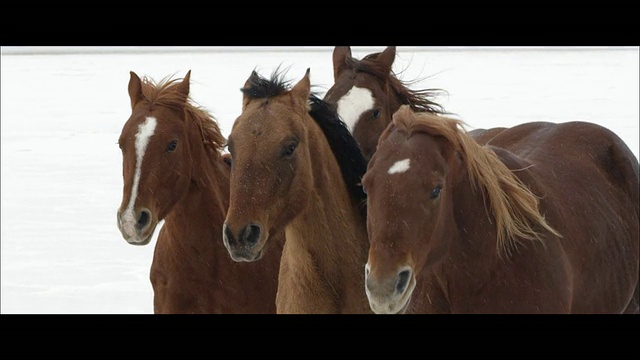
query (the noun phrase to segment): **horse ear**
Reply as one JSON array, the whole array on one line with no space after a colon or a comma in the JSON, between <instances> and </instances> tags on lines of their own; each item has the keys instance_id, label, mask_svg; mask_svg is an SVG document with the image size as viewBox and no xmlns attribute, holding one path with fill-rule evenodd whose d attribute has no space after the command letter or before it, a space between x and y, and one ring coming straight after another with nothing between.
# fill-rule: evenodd
<instances>
[{"instance_id":1,"label":"horse ear","mask_svg":"<svg viewBox=\"0 0 640 360\"><path fill-rule=\"evenodd\" d=\"M185 76L182 81L178 86L177 88L178 92L182 94L187 98L189 94L190 88L190 78L191 70L189 70Z\"/></svg>"},{"instance_id":2,"label":"horse ear","mask_svg":"<svg viewBox=\"0 0 640 360\"><path fill-rule=\"evenodd\" d=\"M250 74L248 79L244 83L243 89L247 89L251 87L251 84L256 84L260 78L260 76L255 70L251 70L251 76ZM244 111L251 100L247 95L247 94L243 92L242 95L242 111Z\"/></svg>"},{"instance_id":3,"label":"horse ear","mask_svg":"<svg viewBox=\"0 0 640 360\"><path fill-rule=\"evenodd\" d=\"M141 81L138 75L132 71L130 71L130 80L128 86L128 90L130 98L132 108L141 100L143 96L141 86Z\"/></svg>"},{"instance_id":4,"label":"horse ear","mask_svg":"<svg viewBox=\"0 0 640 360\"><path fill-rule=\"evenodd\" d=\"M394 61L396 56L396 47L394 46L390 46L385 49L385 50L381 52L377 58L377 60L386 66L390 72Z\"/></svg>"},{"instance_id":5,"label":"horse ear","mask_svg":"<svg viewBox=\"0 0 640 360\"><path fill-rule=\"evenodd\" d=\"M397 117L410 117L414 115L414 111L412 110L410 105L406 104L402 104L396 111L392 116L393 122L395 122Z\"/></svg>"},{"instance_id":6,"label":"horse ear","mask_svg":"<svg viewBox=\"0 0 640 360\"><path fill-rule=\"evenodd\" d=\"M251 74L244 84L244 88L245 88L249 87L251 83L255 83L259 78L259 77L258 73L254 70L252 70Z\"/></svg>"},{"instance_id":7,"label":"horse ear","mask_svg":"<svg viewBox=\"0 0 640 360\"><path fill-rule=\"evenodd\" d=\"M245 89L249 88L251 83L256 83L256 82L259 78L259 77L258 73L254 70L253 70L250 76L245 82L245 83L243 87ZM243 92L242 105L242 111L244 111L250 101L250 98L244 93Z\"/></svg>"},{"instance_id":8,"label":"horse ear","mask_svg":"<svg viewBox=\"0 0 640 360\"><path fill-rule=\"evenodd\" d=\"M310 68L307 68L306 72L303 78L292 88L291 93L296 99L301 99L304 104L308 104L308 99L310 95Z\"/></svg>"},{"instance_id":9,"label":"horse ear","mask_svg":"<svg viewBox=\"0 0 640 360\"><path fill-rule=\"evenodd\" d=\"M334 48L333 55L334 81L336 81L340 73L346 69L346 63L347 59L351 59L352 55L350 47L346 46L337 46Z\"/></svg>"}]
</instances>

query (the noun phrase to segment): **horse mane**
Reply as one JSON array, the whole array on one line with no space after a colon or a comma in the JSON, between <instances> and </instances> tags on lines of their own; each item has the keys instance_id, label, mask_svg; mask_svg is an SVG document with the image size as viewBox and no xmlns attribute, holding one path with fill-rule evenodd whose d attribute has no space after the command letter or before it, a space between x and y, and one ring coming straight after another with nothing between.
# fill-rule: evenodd
<instances>
[{"instance_id":1,"label":"horse mane","mask_svg":"<svg viewBox=\"0 0 640 360\"><path fill-rule=\"evenodd\" d=\"M225 145L226 140L222 134L215 118L211 115L203 108L195 103L189 96L186 97L177 90L178 81L183 79L168 76L157 82L145 76L142 80L142 93L145 99L152 105L156 105L163 106L180 111L184 111L187 119L190 119L196 123L201 131L202 140L206 148L213 154L220 154Z\"/></svg>"},{"instance_id":2,"label":"horse mane","mask_svg":"<svg viewBox=\"0 0 640 360\"><path fill-rule=\"evenodd\" d=\"M549 225L539 211L539 199L513 173L497 156L489 147L481 146L470 137L464 129L466 125L463 121L429 114L424 112L412 113L407 106L402 106L394 118L393 123L395 127L410 136L415 133L426 133L430 135L443 137L451 144L452 148L460 154L467 167L473 190L479 188L488 196L491 210L496 220L498 254L510 255L512 250L516 248L518 238L542 240L540 233L533 228L538 224L555 235L562 236ZM389 135L393 126L389 126L381 137L380 142Z\"/></svg>"},{"instance_id":3,"label":"horse mane","mask_svg":"<svg viewBox=\"0 0 640 360\"><path fill-rule=\"evenodd\" d=\"M350 195L359 205L361 210L366 211L366 196L360 184L361 179L367 169L367 163L357 143L333 107L318 96L317 92L311 92L309 99L309 114L319 126L328 142L338 163L346 186ZM278 66L269 79L259 75L250 77L245 87L241 89L242 93L252 99L268 98L283 94L290 90L290 81L283 80L285 74Z\"/></svg>"},{"instance_id":4,"label":"horse mane","mask_svg":"<svg viewBox=\"0 0 640 360\"><path fill-rule=\"evenodd\" d=\"M366 211L366 195L361 185L361 179L367 169L367 161L364 157L357 143L335 110L333 106L318 97L318 95L312 93L309 98L310 104L310 114L322 130L340 167L344 181L351 196L359 205L361 211Z\"/></svg>"},{"instance_id":5,"label":"horse mane","mask_svg":"<svg viewBox=\"0 0 640 360\"><path fill-rule=\"evenodd\" d=\"M383 81L388 81L392 90L399 98L402 104L410 106L413 111L418 112L426 112L436 114L449 114L444 109L444 107L433 100L439 92L445 92L441 89L411 89L412 85L423 79L417 79L410 81L400 80L393 70L389 70L386 66L377 60L380 52L366 55L363 59L358 61L357 59L348 57L346 60L346 66L356 72L361 72L369 74Z\"/></svg>"}]
</instances>

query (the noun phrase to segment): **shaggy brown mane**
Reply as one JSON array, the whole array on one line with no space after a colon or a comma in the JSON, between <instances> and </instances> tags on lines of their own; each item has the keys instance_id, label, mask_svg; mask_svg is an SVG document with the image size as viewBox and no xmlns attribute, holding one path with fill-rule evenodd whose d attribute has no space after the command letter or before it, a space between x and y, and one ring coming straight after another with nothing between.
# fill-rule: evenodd
<instances>
[{"instance_id":1,"label":"shaggy brown mane","mask_svg":"<svg viewBox=\"0 0 640 360\"><path fill-rule=\"evenodd\" d=\"M408 106L402 106L394 116L392 125L387 128L380 138L380 142L384 141L394 128L410 136L415 133L426 133L430 135L443 137L450 143L454 150L460 153L467 168L473 189L480 188L489 197L490 209L495 218L498 236L497 241L498 253L509 255L516 246L519 238L542 240L540 233L534 229L537 224L557 236L562 236L547 223L544 217L539 211L539 199L505 166L491 149L485 146L481 146L472 139L464 129L465 123L459 120L433 115L423 112L412 112Z\"/></svg>"},{"instance_id":2,"label":"shaggy brown mane","mask_svg":"<svg viewBox=\"0 0 640 360\"><path fill-rule=\"evenodd\" d=\"M142 80L142 93L145 99L151 104L155 104L179 110L184 108L185 114L187 119L195 122L201 130L202 138L205 147L215 154L219 154L225 145L226 141L221 132L215 118L204 109L198 105L189 97L185 99L184 95L176 90L177 83L183 79L166 77L156 83L155 81L145 76Z\"/></svg>"},{"instance_id":3,"label":"shaggy brown mane","mask_svg":"<svg viewBox=\"0 0 640 360\"><path fill-rule=\"evenodd\" d=\"M346 66L357 72L361 72L369 74L383 80L387 79L392 90L400 99L402 104L409 105L413 111L420 112L427 112L437 114L445 114L447 113L441 105L431 100L444 90L436 89L411 89L410 86L419 80L409 81L400 80L393 70L389 73L389 69L382 63L376 60L380 53L374 53L366 56L360 62L353 58L346 58Z\"/></svg>"}]
</instances>

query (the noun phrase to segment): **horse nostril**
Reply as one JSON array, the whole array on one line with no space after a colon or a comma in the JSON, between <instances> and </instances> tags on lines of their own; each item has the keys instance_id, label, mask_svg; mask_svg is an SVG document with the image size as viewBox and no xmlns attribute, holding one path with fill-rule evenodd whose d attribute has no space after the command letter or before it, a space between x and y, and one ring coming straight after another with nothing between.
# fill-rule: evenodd
<instances>
[{"instance_id":1,"label":"horse nostril","mask_svg":"<svg viewBox=\"0 0 640 360\"><path fill-rule=\"evenodd\" d=\"M242 234L241 238L249 244L251 245L255 245L258 241L260 237L261 229L260 225L255 224L251 224L247 226L246 226Z\"/></svg>"},{"instance_id":2,"label":"horse nostril","mask_svg":"<svg viewBox=\"0 0 640 360\"><path fill-rule=\"evenodd\" d=\"M411 270L403 270L405 271L401 271L398 275L398 279L396 285L396 291L398 294L402 294L406 289L407 285L408 285L411 274Z\"/></svg>"},{"instance_id":3,"label":"horse nostril","mask_svg":"<svg viewBox=\"0 0 640 360\"><path fill-rule=\"evenodd\" d=\"M149 224L151 219L151 215L149 211L147 210L142 210L139 217L137 221L137 226L139 229L143 229Z\"/></svg>"}]
</instances>

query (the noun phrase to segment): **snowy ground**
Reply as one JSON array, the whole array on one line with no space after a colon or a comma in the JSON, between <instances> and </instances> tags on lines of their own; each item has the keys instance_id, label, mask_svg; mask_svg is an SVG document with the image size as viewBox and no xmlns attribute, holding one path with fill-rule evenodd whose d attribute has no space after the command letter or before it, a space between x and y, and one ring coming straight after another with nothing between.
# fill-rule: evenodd
<instances>
[{"instance_id":1,"label":"snowy ground","mask_svg":"<svg viewBox=\"0 0 640 360\"><path fill-rule=\"evenodd\" d=\"M277 48L127 48L30 48L2 48L1 74L1 314L147 314L153 311L149 272L155 239L146 248L128 245L117 230L115 216L122 194L121 157L116 141L130 112L127 90L129 71L159 79L172 74L182 77L191 69L191 96L217 118L226 137L241 109L241 88L253 69L267 76L279 65L290 68L287 78L297 81L310 66L312 82L322 94L332 84L331 47ZM473 127L511 126L524 122L539 120L557 122L583 120L605 125L622 137L637 156L639 152L639 48L543 49L491 48L487 49L398 47L398 58L393 69L404 79L426 78L415 86L447 89L449 96L437 100ZM384 47L353 47L353 56L360 57Z\"/></svg>"}]
</instances>

